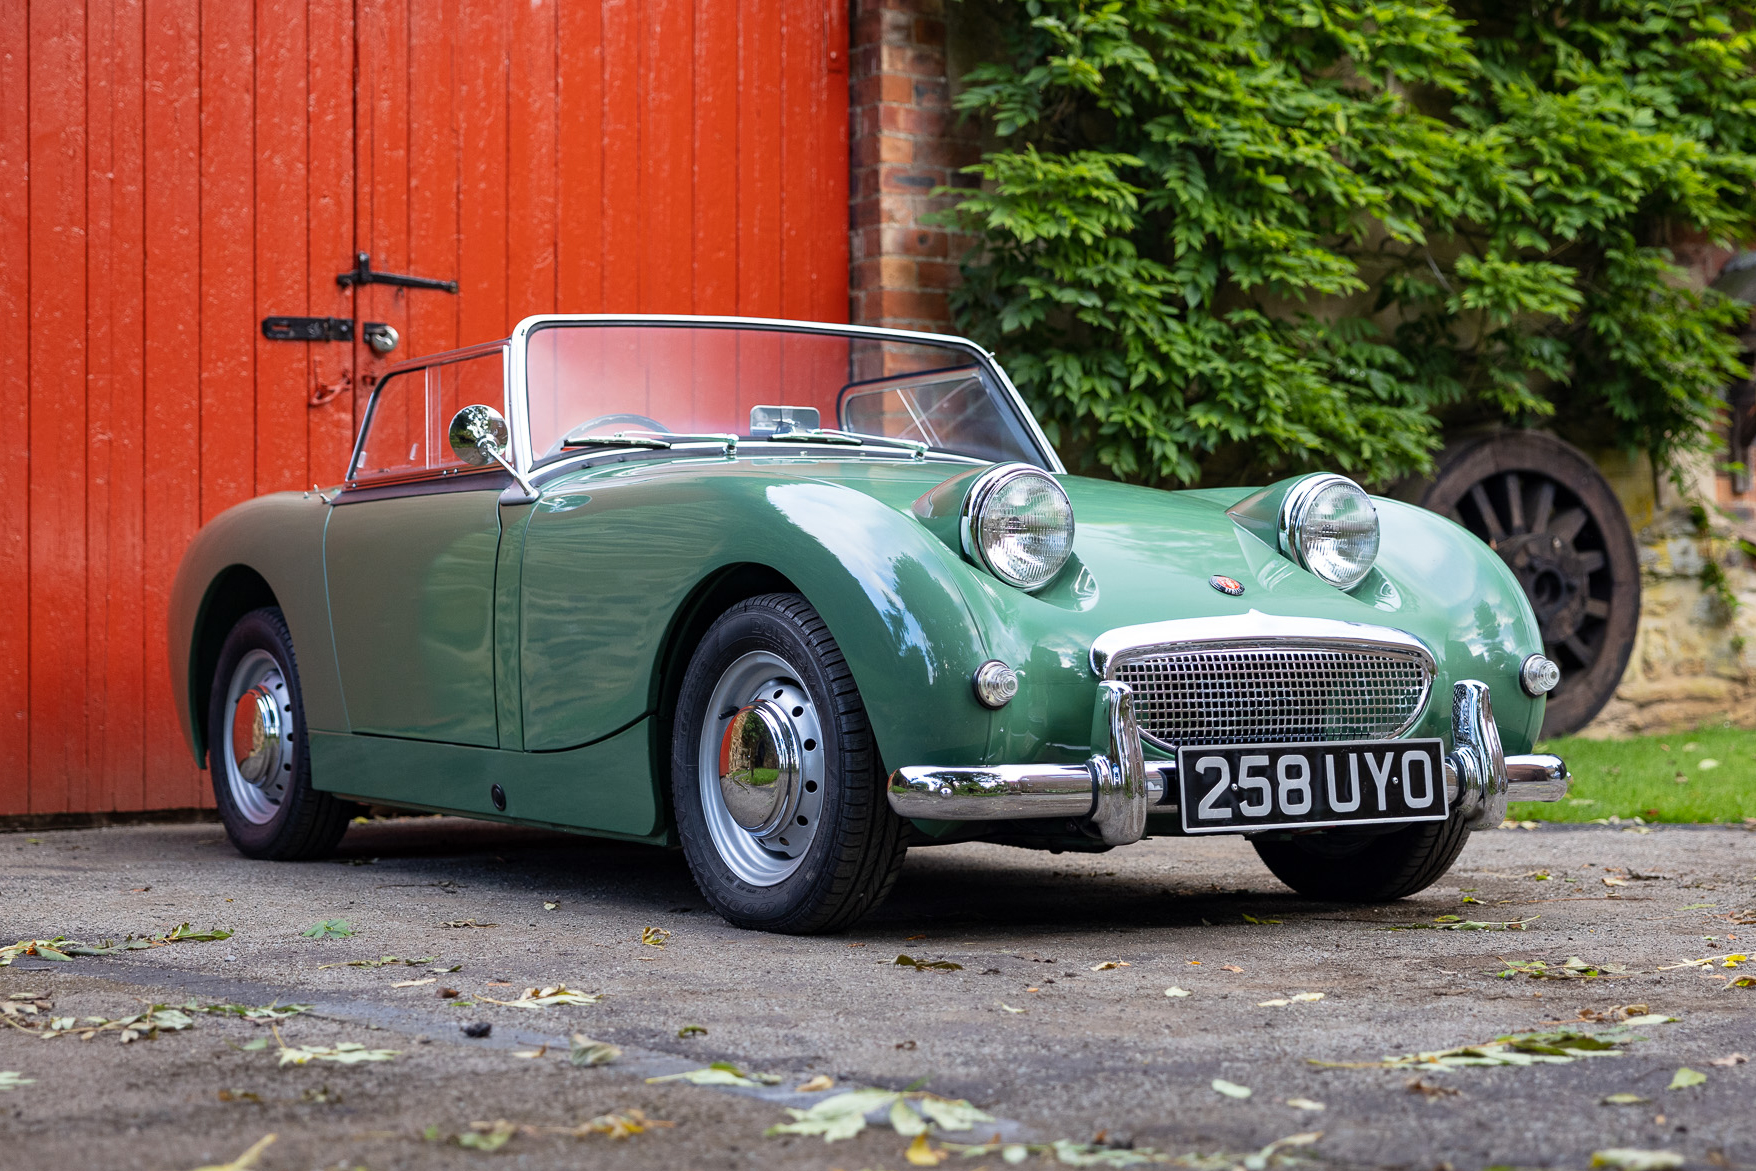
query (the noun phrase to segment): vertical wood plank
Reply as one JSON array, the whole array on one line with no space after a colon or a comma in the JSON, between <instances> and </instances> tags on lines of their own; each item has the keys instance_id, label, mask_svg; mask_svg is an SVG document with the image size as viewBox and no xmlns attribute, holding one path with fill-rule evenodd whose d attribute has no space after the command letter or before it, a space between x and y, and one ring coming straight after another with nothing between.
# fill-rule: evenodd
<instances>
[{"instance_id":1,"label":"vertical wood plank","mask_svg":"<svg viewBox=\"0 0 1756 1171\"><path fill-rule=\"evenodd\" d=\"M504 335L508 314L507 257L507 134L506 19L501 0L459 0L458 41L458 103L460 182L460 344L471 344Z\"/></svg>"},{"instance_id":2,"label":"vertical wood plank","mask_svg":"<svg viewBox=\"0 0 1756 1171\"><path fill-rule=\"evenodd\" d=\"M29 155L29 47L26 0L0 0L0 412L28 426L31 405L30 382L31 269ZM0 446L0 498L15 502L14 507L0 510L0 611L10 616L0 627L0 815L22 814L29 810L30 676L29 512L16 503L28 500L30 465L29 448L16 444Z\"/></svg>"},{"instance_id":3,"label":"vertical wood plank","mask_svg":"<svg viewBox=\"0 0 1756 1171\"><path fill-rule=\"evenodd\" d=\"M310 315L355 318L354 294L336 283L336 274L352 266L355 238L354 14L352 0L306 0L308 54L305 73L310 113L307 127L308 271L307 311ZM354 439L356 387L353 347L340 342L311 347L309 397L325 400L306 411L309 464L303 477L313 483L334 484L343 477Z\"/></svg>"},{"instance_id":4,"label":"vertical wood plank","mask_svg":"<svg viewBox=\"0 0 1756 1171\"><path fill-rule=\"evenodd\" d=\"M407 0L371 0L360 5L359 48L356 59L359 91L355 117L361 133L355 153L360 160L361 217L356 224L356 236L378 270L403 273L410 272L409 223L409 43L410 15ZM375 283L355 292L359 320L386 322L406 337L410 328L408 308L411 296L429 295ZM375 373L411 353L401 349L382 357L365 344L361 329L355 339L356 370Z\"/></svg>"},{"instance_id":5,"label":"vertical wood plank","mask_svg":"<svg viewBox=\"0 0 1756 1171\"><path fill-rule=\"evenodd\" d=\"M255 54L253 150L254 236L254 284L250 326L266 315L306 315L308 251L306 13L304 0L255 0ZM255 356L255 494L308 487L307 402L312 344L269 341L254 327L249 331Z\"/></svg>"},{"instance_id":6,"label":"vertical wood plank","mask_svg":"<svg viewBox=\"0 0 1756 1171\"><path fill-rule=\"evenodd\" d=\"M604 76L601 4L560 4L557 19L558 54L557 98L558 102L557 307L562 312L594 312L604 308L603 228Z\"/></svg>"},{"instance_id":7,"label":"vertical wood plank","mask_svg":"<svg viewBox=\"0 0 1756 1171\"><path fill-rule=\"evenodd\" d=\"M145 649L145 797L148 808L174 808L206 803L180 734L174 703L182 698L181 681L170 680L164 623L177 560L200 521L200 419L201 353L198 320L201 303L200 12L198 0L147 0L145 27L145 155L151 166L144 211L147 268L143 283L145 314L145 547L151 552L145 567L143 601Z\"/></svg>"},{"instance_id":8,"label":"vertical wood plank","mask_svg":"<svg viewBox=\"0 0 1756 1171\"><path fill-rule=\"evenodd\" d=\"M694 103L693 244L692 312L710 314L737 313L737 262L738 8L718 0L696 0L693 64L695 83Z\"/></svg>"},{"instance_id":9,"label":"vertical wood plank","mask_svg":"<svg viewBox=\"0 0 1756 1171\"><path fill-rule=\"evenodd\" d=\"M604 310L610 312L636 312L645 304L641 279L645 276L639 239L642 228L640 193L643 145L640 116L640 6L630 0L604 0L602 9L604 90L603 151Z\"/></svg>"},{"instance_id":10,"label":"vertical wood plank","mask_svg":"<svg viewBox=\"0 0 1756 1171\"><path fill-rule=\"evenodd\" d=\"M740 7L738 107L738 312L748 316L781 316L780 233L781 229L780 58L781 0L746 0Z\"/></svg>"},{"instance_id":11,"label":"vertical wood plank","mask_svg":"<svg viewBox=\"0 0 1756 1171\"><path fill-rule=\"evenodd\" d=\"M114 808L130 810L146 808L143 713L145 706L145 624L142 606L144 491L143 380L144 307L141 296L146 262L143 232L144 154L143 0L111 0L111 168L110 195L111 283L109 434L107 442L109 469L107 592L105 596L103 759Z\"/></svg>"},{"instance_id":12,"label":"vertical wood plank","mask_svg":"<svg viewBox=\"0 0 1756 1171\"><path fill-rule=\"evenodd\" d=\"M778 86L781 97L780 117L781 317L808 318L814 305L811 290L811 225L813 206L823 195L814 186L817 124L820 114L813 101L815 67L820 67L824 57L820 11L808 0L789 0L782 13Z\"/></svg>"},{"instance_id":13,"label":"vertical wood plank","mask_svg":"<svg viewBox=\"0 0 1756 1171\"><path fill-rule=\"evenodd\" d=\"M557 158L557 6L563 0L528 0L510 6L509 76L508 249L508 309L506 331L528 314L556 311Z\"/></svg>"},{"instance_id":14,"label":"vertical wood plank","mask_svg":"<svg viewBox=\"0 0 1756 1171\"><path fill-rule=\"evenodd\" d=\"M409 253L412 273L441 279L458 279L458 144L455 106L455 68L456 14L453 7L424 11L409 26L409 184ZM442 293L420 292L409 296L409 335L396 357L412 357L458 346L458 299Z\"/></svg>"},{"instance_id":15,"label":"vertical wood plank","mask_svg":"<svg viewBox=\"0 0 1756 1171\"><path fill-rule=\"evenodd\" d=\"M252 6L242 3L205 3L201 12L200 360L201 521L253 495L255 480L255 403L254 240L253 158L254 38Z\"/></svg>"},{"instance_id":16,"label":"vertical wood plank","mask_svg":"<svg viewBox=\"0 0 1756 1171\"><path fill-rule=\"evenodd\" d=\"M677 51L691 42L692 11L687 0L646 0L641 9L646 22L640 36L639 61L641 91L642 156L640 171L641 237L644 274L640 305L644 312L685 313L690 311L692 212L693 97L690 69L677 67L679 59L689 63L688 56Z\"/></svg>"},{"instance_id":17,"label":"vertical wood plank","mask_svg":"<svg viewBox=\"0 0 1756 1171\"><path fill-rule=\"evenodd\" d=\"M114 694L105 673L108 659L107 599L111 588L109 560L115 429L113 414L114 301L113 264L113 23L110 0L89 0L85 28L85 227L88 465L85 528L87 563L83 617L86 629L86 678L102 684L89 687L79 734L83 766L69 793L70 809L115 809L114 779L106 768L107 715L110 709L135 699Z\"/></svg>"},{"instance_id":18,"label":"vertical wood plank","mask_svg":"<svg viewBox=\"0 0 1756 1171\"><path fill-rule=\"evenodd\" d=\"M83 796L85 687L86 453L85 53L83 4L34 5L28 15L30 87L29 143L30 348L32 408L28 433L32 458L28 500L30 512L30 811L66 812L74 795Z\"/></svg>"},{"instance_id":19,"label":"vertical wood plank","mask_svg":"<svg viewBox=\"0 0 1756 1171\"><path fill-rule=\"evenodd\" d=\"M812 316L821 321L846 322L850 313L850 189L851 165L849 135L850 98L848 65L850 45L848 0L819 0L824 30L824 50L817 76L819 144L816 186L822 195L814 205L816 246L813 261L815 304Z\"/></svg>"}]
</instances>

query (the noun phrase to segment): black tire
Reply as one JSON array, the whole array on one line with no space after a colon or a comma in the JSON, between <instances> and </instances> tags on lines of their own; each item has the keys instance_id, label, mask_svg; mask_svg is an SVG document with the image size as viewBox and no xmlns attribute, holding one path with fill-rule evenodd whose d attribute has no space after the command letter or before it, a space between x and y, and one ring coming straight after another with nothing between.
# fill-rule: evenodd
<instances>
[{"instance_id":1,"label":"black tire","mask_svg":"<svg viewBox=\"0 0 1756 1171\"><path fill-rule=\"evenodd\" d=\"M1259 839L1252 842L1260 858L1281 882L1305 897L1326 901L1365 903L1387 902L1406 897L1433 885L1451 866L1470 836L1461 817L1455 815L1443 822L1420 822L1386 833L1340 830L1295 836L1288 840Z\"/></svg>"},{"instance_id":2,"label":"black tire","mask_svg":"<svg viewBox=\"0 0 1756 1171\"><path fill-rule=\"evenodd\" d=\"M324 857L331 852L358 811L356 804L312 788L302 697L292 639L280 609L271 606L247 613L237 622L222 645L210 691L208 727L209 765L217 806L229 838L242 855L271 860L304 860ZM278 687L271 672L264 690L279 699L282 743L271 765L279 780L272 796L261 785L263 796L234 792L236 763L228 761L228 734L238 705L228 710L229 690L246 660L263 665L267 656L278 670Z\"/></svg>"},{"instance_id":3,"label":"black tire","mask_svg":"<svg viewBox=\"0 0 1756 1171\"><path fill-rule=\"evenodd\" d=\"M693 654L678 692L672 741L672 793L679 835L689 867L704 897L722 917L736 926L792 935L840 931L885 900L907 853L904 823L888 808L884 776L867 717L849 668L823 620L803 598L795 594L767 594L738 603L714 622ZM790 873L764 885L748 880L729 863L708 822L711 812L724 834L723 806L710 812L699 765L703 740L725 724L725 712L708 712L710 700L742 662L759 655L771 655L794 667L790 675L810 703L821 740L821 791L813 835Z\"/></svg>"}]
</instances>

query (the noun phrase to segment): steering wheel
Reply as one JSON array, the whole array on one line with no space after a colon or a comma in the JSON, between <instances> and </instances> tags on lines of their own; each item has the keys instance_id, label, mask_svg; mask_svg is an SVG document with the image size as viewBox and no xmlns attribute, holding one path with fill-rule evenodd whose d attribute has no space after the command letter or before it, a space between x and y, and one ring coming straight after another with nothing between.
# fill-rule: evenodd
<instances>
[{"instance_id":1,"label":"steering wheel","mask_svg":"<svg viewBox=\"0 0 1756 1171\"><path fill-rule=\"evenodd\" d=\"M563 433L545 454L545 458L559 454L568 436L580 433L612 432L616 430L648 431L661 434L671 434L671 430L648 416L631 413L612 413L598 416L588 420Z\"/></svg>"}]
</instances>

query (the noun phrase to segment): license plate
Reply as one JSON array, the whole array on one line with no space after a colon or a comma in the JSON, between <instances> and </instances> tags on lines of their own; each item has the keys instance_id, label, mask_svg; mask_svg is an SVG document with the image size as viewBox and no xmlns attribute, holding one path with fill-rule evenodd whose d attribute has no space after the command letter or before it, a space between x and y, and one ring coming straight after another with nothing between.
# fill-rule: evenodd
<instances>
[{"instance_id":1,"label":"license plate","mask_svg":"<svg viewBox=\"0 0 1756 1171\"><path fill-rule=\"evenodd\" d=\"M1182 822L1186 833L1237 832L1280 827L1307 828L1324 826L1441 820L1448 816L1441 739L1242 746L1182 747L1177 754Z\"/></svg>"}]
</instances>

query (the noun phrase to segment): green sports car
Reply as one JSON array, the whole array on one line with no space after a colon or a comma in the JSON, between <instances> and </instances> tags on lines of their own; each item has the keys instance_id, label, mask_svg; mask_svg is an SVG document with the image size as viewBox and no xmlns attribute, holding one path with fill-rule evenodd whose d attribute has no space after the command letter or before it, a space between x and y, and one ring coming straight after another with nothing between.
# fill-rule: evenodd
<instances>
[{"instance_id":1,"label":"green sports car","mask_svg":"<svg viewBox=\"0 0 1756 1171\"><path fill-rule=\"evenodd\" d=\"M332 849L361 801L681 846L704 897L735 925L801 934L842 928L885 898L909 847L982 840L1040 849L1102 851L1151 835L1245 834L1281 881L1315 899L1384 901L1422 890L1447 870L1472 830L1500 825L1508 800L1559 800L1569 779L1559 758L1529 754L1557 675L1520 586L1493 550L1444 517L1367 493L1346 477L1313 473L1257 489L1163 491L1068 475L992 354L955 336L752 319L557 315L526 318L508 339L399 364L374 386L344 483L333 489L271 494L231 508L202 529L183 558L171 601L170 660L184 729L235 845L252 858L307 859Z\"/></svg>"}]
</instances>

